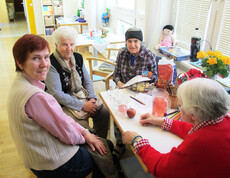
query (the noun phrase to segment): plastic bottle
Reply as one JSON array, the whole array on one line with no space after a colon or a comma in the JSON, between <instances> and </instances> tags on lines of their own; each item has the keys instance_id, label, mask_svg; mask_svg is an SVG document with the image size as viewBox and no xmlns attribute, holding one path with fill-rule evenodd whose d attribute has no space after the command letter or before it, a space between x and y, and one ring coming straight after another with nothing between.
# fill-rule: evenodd
<instances>
[{"instance_id":1,"label":"plastic bottle","mask_svg":"<svg viewBox=\"0 0 230 178\"><path fill-rule=\"evenodd\" d=\"M201 38L201 36L199 32L199 28L195 28L195 33L192 35L191 40L190 56L190 60L193 62L200 60L197 58L197 52L201 51L200 50Z\"/></svg>"}]
</instances>

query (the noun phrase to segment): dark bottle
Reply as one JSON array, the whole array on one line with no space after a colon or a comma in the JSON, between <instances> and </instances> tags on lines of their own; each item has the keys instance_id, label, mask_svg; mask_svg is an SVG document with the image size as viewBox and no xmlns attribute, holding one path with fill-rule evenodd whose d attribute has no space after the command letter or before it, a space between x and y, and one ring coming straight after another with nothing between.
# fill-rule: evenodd
<instances>
[{"instance_id":1,"label":"dark bottle","mask_svg":"<svg viewBox=\"0 0 230 178\"><path fill-rule=\"evenodd\" d=\"M197 58L197 52L201 51L200 50L201 36L199 33L199 28L195 28L195 32L191 38L191 42L190 55L190 60L193 62L200 60Z\"/></svg>"}]
</instances>

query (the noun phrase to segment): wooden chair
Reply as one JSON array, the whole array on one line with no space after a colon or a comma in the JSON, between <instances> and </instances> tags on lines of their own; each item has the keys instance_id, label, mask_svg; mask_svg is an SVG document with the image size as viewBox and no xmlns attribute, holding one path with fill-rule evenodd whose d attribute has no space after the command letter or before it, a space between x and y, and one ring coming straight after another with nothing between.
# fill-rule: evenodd
<instances>
[{"instance_id":1,"label":"wooden chair","mask_svg":"<svg viewBox=\"0 0 230 178\"><path fill-rule=\"evenodd\" d=\"M123 48L107 48L108 54L107 59L91 57L86 58L87 61L88 59L89 64L90 76L93 81L93 75L97 75L103 77L108 77L109 74L110 76L110 78L105 80L105 79L103 80L105 83L106 90L110 89L109 88L109 79L112 79L114 69L116 64L114 59L110 59L112 50L113 51L119 51ZM94 66L94 61L98 61L97 62L96 66Z\"/></svg>"}]
</instances>

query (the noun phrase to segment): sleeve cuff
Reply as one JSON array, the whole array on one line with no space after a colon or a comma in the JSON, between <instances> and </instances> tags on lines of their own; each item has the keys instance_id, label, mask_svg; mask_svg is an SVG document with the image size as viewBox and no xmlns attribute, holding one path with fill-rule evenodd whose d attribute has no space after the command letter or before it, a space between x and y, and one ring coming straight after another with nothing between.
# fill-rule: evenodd
<instances>
[{"instance_id":1,"label":"sleeve cuff","mask_svg":"<svg viewBox=\"0 0 230 178\"><path fill-rule=\"evenodd\" d=\"M173 122L173 120L171 119L166 118L164 119L165 121L161 128L164 130L168 130L167 131L171 129Z\"/></svg>"},{"instance_id":2,"label":"sleeve cuff","mask_svg":"<svg viewBox=\"0 0 230 178\"><path fill-rule=\"evenodd\" d=\"M139 150L143 147L147 145L150 145L148 140L146 139L142 139L138 141L135 147L135 151L137 154Z\"/></svg>"}]
</instances>

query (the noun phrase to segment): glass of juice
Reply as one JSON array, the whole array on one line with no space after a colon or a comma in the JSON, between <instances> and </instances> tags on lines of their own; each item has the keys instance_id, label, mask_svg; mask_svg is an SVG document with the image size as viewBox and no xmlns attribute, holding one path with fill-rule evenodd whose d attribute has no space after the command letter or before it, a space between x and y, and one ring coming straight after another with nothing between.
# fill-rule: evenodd
<instances>
[{"instance_id":1,"label":"glass of juice","mask_svg":"<svg viewBox=\"0 0 230 178\"><path fill-rule=\"evenodd\" d=\"M168 99L168 93L166 92L162 89L154 89L153 92L153 101L152 110L152 114L157 117L163 117L165 112L166 112L167 109L169 104Z\"/></svg>"}]
</instances>

